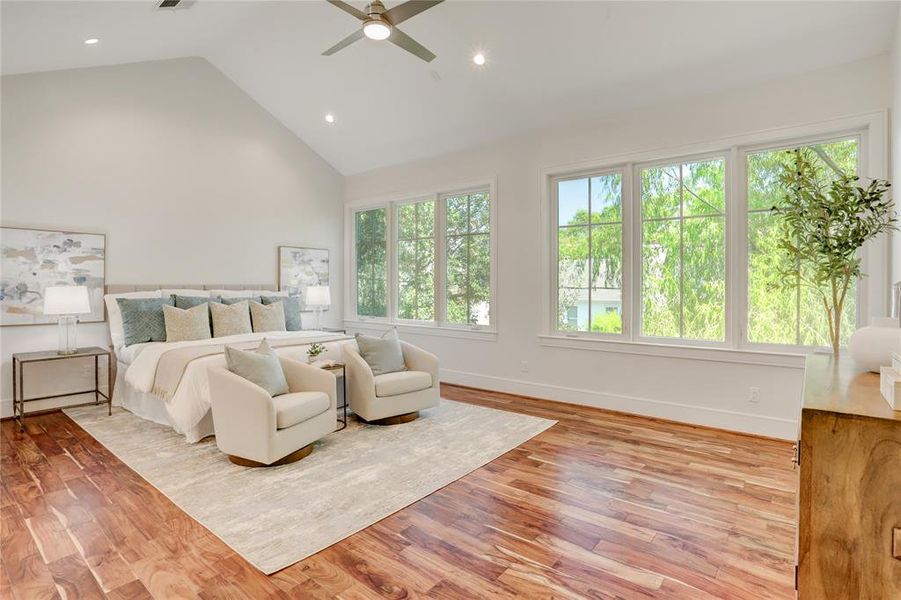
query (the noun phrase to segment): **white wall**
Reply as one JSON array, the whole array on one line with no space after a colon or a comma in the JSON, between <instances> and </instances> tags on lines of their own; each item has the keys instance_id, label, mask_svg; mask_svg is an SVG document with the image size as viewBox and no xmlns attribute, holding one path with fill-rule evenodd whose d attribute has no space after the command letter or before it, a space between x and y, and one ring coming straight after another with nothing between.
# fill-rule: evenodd
<instances>
[{"instance_id":1,"label":"white wall","mask_svg":"<svg viewBox=\"0 0 901 600\"><path fill-rule=\"evenodd\" d=\"M2 225L106 233L106 280L108 284L178 283L240 284L277 282L277 245L290 245L329 248L331 297L342 298L342 176L204 59L192 58L12 76L2 78ZM3 417L11 414L10 353L57 348L56 326L50 325L1 328ZM67 391L82 384L74 376L42 377L36 371L27 380L33 384L30 395ZM79 345L108 345L106 323L79 325ZM339 302L323 317L324 326L342 322Z\"/></svg>"},{"instance_id":2,"label":"white wall","mask_svg":"<svg viewBox=\"0 0 901 600\"><path fill-rule=\"evenodd\" d=\"M763 131L886 109L890 102L889 57L879 57L787 80L703 97L661 107L640 109L562 131L527 136L436 158L348 177L344 188L347 203L419 191L496 175L498 210L498 340L479 341L405 333L406 337L440 355L447 381L786 438L796 435L802 374L799 359L786 366L740 364L725 354L707 353L708 360L646 355L641 348L630 348L630 353L549 347L538 342L542 323L539 219L542 169L592 159L707 142ZM885 257L873 274L882 290L885 282ZM760 387L760 403L748 402L750 386ZM872 300L879 309L884 308L884 293ZM528 372L522 372L521 361L528 361Z\"/></svg>"}]
</instances>

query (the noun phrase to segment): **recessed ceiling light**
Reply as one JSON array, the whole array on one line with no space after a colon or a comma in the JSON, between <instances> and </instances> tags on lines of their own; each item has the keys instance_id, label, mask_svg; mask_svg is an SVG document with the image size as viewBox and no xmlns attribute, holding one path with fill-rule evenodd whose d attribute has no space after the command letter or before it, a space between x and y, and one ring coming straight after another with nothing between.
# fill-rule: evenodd
<instances>
[{"instance_id":1,"label":"recessed ceiling light","mask_svg":"<svg viewBox=\"0 0 901 600\"><path fill-rule=\"evenodd\" d=\"M83 42L87 45L93 45L97 44L100 40L97 38L89 38Z\"/></svg>"},{"instance_id":2,"label":"recessed ceiling light","mask_svg":"<svg viewBox=\"0 0 901 600\"><path fill-rule=\"evenodd\" d=\"M479 52L473 56L473 61L476 65L481 66L485 64L486 60L485 56L483 53Z\"/></svg>"},{"instance_id":3,"label":"recessed ceiling light","mask_svg":"<svg viewBox=\"0 0 901 600\"><path fill-rule=\"evenodd\" d=\"M325 115L325 118L326 122L330 123L330 124L335 122L335 118L333 114L329 113Z\"/></svg>"}]
</instances>

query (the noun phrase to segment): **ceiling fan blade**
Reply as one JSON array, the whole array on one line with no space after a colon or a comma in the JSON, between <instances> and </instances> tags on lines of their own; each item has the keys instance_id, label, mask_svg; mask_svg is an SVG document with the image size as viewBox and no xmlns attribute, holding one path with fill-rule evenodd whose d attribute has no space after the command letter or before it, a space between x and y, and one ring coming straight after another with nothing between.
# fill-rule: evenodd
<instances>
[{"instance_id":1,"label":"ceiling fan blade","mask_svg":"<svg viewBox=\"0 0 901 600\"><path fill-rule=\"evenodd\" d=\"M397 25L426 10L442 2L444 0L410 0L386 11L383 15L392 25Z\"/></svg>"},{"instance_id":2,"label":"ceiling fan blade","mask_svg":"<svg viewBox=\"0 0 901 600\"><path fill-rule=\"evenodd\" d=\"M361 39L364 35L362 29L359 29L349 35L339 42L322 53L323 56L329 56L346 47L356 41Z\"/></svg>"},{"instance_id":3,"label":"ceiling fan blade","mask_svg":"<svg viewBox=\"0 0 901 600\"><path fill-rule=\"evenodd\" d=\"M369 17L367 15L355 8L349 4L340 0L326 0L331 4L353 16L360 20L365 20Z\"/></svg>"},{"instance_id":4,"label":"ceiling fan blade","mask_svg":"<svg viewBox=\"0 0 901 600\"><path fill-rule=\"evenodd\" d=\"M430 62L437 56L431 52L412 38L395 27L392 30L388 40L403 49L417 56L426 62Z\"/></svg>"}]
</instances>

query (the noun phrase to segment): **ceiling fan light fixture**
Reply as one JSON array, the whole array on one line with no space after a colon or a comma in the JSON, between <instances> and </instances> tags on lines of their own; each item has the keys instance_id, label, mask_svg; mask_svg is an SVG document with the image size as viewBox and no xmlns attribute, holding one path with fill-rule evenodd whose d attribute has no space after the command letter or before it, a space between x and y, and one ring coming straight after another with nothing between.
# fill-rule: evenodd
<instances>
[{"instance_id":1,"label":"ceiling fan light fixture","mask_svg":"<svg viewBox=\"0 0 901 600\"><path fill-rule=\"evenodd\" d=\"M369 39L378 40L385 40L391 35L391 27L385 22L379 19L370 19L364 23L363 28L364 35Z\"/></svg>"}]
</instances>

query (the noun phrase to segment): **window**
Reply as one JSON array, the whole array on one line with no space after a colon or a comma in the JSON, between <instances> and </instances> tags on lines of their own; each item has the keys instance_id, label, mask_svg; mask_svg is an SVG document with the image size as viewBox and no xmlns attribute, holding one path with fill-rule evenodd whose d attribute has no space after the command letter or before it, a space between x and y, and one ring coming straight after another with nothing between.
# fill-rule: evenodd
<instances>
[{"instance_id":1,"label":"window","mask_svg":"<svg viewBox=\"0 0 901 600\"><path fill-rule=\"evenodd\" d=\"M401 319L423 321L433 321L435 312L435 276L434 272L435 254L435 204L432 200L403 204L397 206L397 252L398 300L397 317Z\"/></svg>"},{"instance_id":2,"label":"window","mask_svg":"<svg viewBox=\"0 0 901 600\"><path fill-rule=\"evenodd\" d=\"M353 252L348 264L352 270L352 280L356 282L356 304L349 306L359 318L381 318L393 322L454 328L483 329L493 326L493 259L494 247L492 228L494 210L490 187L477 187L464 191L432 195L408 201L386 202L382 205L354 211Z\"/></svg>"},{"instance_id":3,"label":"window","mask_svg":"<svg viewBox=\"0 0 901 600\"><path fill-rule=\"evenodd\" d=\"M641 330L643 336L715 341L725 341L726 259L725 235L726 219L725 159L717 159L641 169L640 178L641 222Z\"/></svg>"},{"instance_id":4,"label":"window","mask_svg":"<svg viewBox=\"0 0 901 600\"><path fill-rule=\"evenodd\" d=\"M490 218L489 195L486 190L472 193L445 197L446 233L446 319L448 323L481 325L486 326L490 324L490 239L489 230Z\"/></svg>"},{"instance_id":5,"label":"window","mask_svg":"<svg viewBox=\"0 0 901 600\"><path fill-rule=\"evenodd\" d=\"M623 233L622 200L622 173L615 173L557 181L556 187L557 237L557 300L558 330L621 334L623 330L622 317Z\"/></svg>"},{"instance_id":6,"label":"window","mask_svg":"<svg viewBox=\"0 0 901 600\"><path fill-rule=\"evenodd\" d=\"M780 203L779 173L790 158L786 150L795 148L770 149L747 154L748 306L747 340L756 344L786 344L806 346L828 346L828 325L818 295L798 282L790 290L777 285L781 262L786 259L778 247L778 217L770 213L770 208ZM858 144L856 138L805 146L816 157L818 172L825 182L842 174L856 174L858 169ZM843 319L844 343L854 330L856 321L856 290L850 290L844 309Z\"/></svg>"},{"instance_id":7,"label":"window","mask_svg":"<svg viewBox=\"0 0 901 600\"><path fill-rule=\"evenodd\" d=\"M373 317L387 317L387 311L387 231L386 210L382 208L358 211L355 215L356 299L356 314L360 316Z\"/></svg>"},{"instance_id":8,"label":"window","mask_svg":"<svg viewBox=\"0 0 901 600\"><path fill-rule=\"evenodd\" d=\"M801 148L813 158L824 185L842 175L859 173L865 133L812 134L805 127L797 142L759 143L755 134L755 146L734 146L697 155L618 164L593 170L549 175L545 208L548 270L545 322L549 333L571 337L761 350L809 349L828 346L828 325L818 292L799 281L782 281L785 254L779 246L780 222L771 209L783 200L780 177L794 150ZM866 315L859 282L848 294L844 308L844 344ZM878 257L884 248L878 245L874 251L860 255L871 273L882 267ZM881 282L868 289L882 295ZM866 127L879 127L874 120Z\"/></svg>"}]
</instances>

